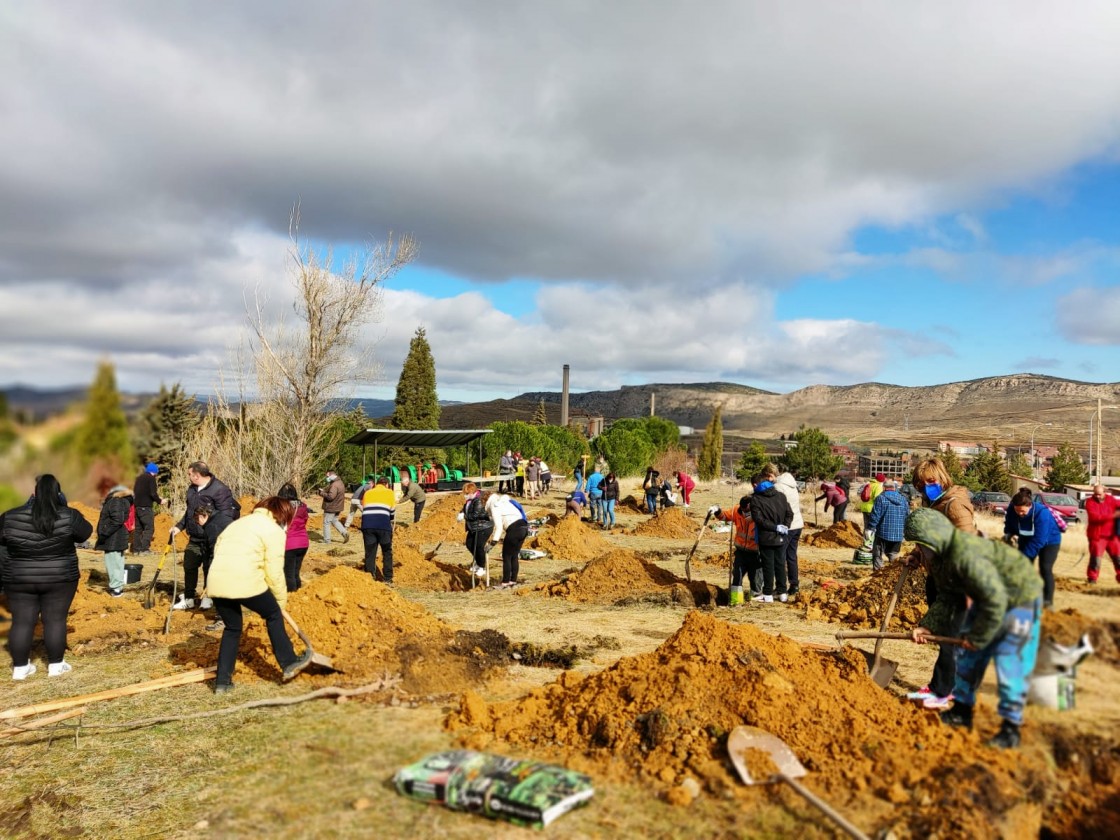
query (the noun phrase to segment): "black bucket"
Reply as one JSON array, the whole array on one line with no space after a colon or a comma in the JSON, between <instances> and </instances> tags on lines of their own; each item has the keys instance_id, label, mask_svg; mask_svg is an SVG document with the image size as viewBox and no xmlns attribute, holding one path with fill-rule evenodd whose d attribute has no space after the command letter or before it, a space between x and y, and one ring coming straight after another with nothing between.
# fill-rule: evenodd
<instances>
[{"instance_id":1,"label":"black bucket","mask_svg":"<svg viewBox=\"0 0 1120 840\"><path fill-rule=\"evenodd\" d=\"M131 584L140 582L143 567L142 564L125 564L124 568L125 574L125 584Z\"/></svg>"}]
</instances>

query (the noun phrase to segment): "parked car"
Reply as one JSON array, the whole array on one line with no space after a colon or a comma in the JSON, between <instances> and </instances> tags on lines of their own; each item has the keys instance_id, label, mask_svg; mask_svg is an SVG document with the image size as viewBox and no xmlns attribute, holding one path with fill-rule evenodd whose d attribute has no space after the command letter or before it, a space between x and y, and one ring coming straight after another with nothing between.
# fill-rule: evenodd
<instances>
[{"instance_id":1,"label":"parked car","mask_svg":"<svg viewBox=\"0 0 1120 840\"><path fill-rule=\"evenodd\" d=\"M1088 517L1073 496L1064 493L1042 492L1038 494L1042 502L1061 515L1068 522L1079 522L1083 516Z\"/></svg>"},{"instance_id":2,"label":"parked car","mask_svg":"<svg viewBox=\"0 0 1120 840\"><path fill-rule=\"evenodd\" d=\"M994 491L980 491L973 495L973 504L975 509L988 512L999 515L1005 514L1011 501L1011 497L1005 493Z\"/></svg>"}]
</instances>

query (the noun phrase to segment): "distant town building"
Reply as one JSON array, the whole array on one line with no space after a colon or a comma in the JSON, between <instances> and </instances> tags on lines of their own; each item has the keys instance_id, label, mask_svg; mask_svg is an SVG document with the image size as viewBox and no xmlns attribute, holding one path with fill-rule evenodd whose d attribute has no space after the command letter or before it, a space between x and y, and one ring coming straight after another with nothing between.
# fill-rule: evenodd
<instances>
[{"instance_id":1,"label":"distant town building","mask_svg":"<svg viewBox=\"0 0 1120 840\"><path fill-rule=\"evenodd\" d=\"M889 478L905 478L909 476L911 470L909 460L894 456L860 455L858 458L857 475L872 477L878 473L882 473Z\"/></svg>"},{"instance_id":2,"label":"distant town building","mask_svg":"<svg viewBox=\"0 0 1120 840\"><path fill-rule=\"evenodd\" d=\"M967 442L946 440L944 441L938 441L938 452L952 451L959 456L974 456L978 455L983 451L987 451L987 447L983 447L979 444L975 442Z\"/></svg>"}]
</instances>

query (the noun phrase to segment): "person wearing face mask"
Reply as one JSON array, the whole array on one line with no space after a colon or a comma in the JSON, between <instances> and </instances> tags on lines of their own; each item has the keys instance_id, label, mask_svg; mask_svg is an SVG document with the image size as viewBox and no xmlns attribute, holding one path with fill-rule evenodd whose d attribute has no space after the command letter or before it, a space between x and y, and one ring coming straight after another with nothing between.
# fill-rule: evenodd
<instances>
[{"instance_id":1,"label":"person wearing face mask","mask_svg":"<svg viewBox=\"0 0 1120 840\"><path fill-rule=\"evenodd\" d=\"M1009 543L1012 536L1017 537L1018 550L1032 561L1038 558L1039 572L1043 582L1043 608L1052 609L1055 589L1053 568L1060 550L1063 522L1059 524L1059 515L1037 498L1033 497L1030 490L1022 487L1012 498L1005 515L1004 538Z\"/></svg>"},{"instance_id":2,"label":"person wearing face mask","mask_svg":"<svg viewBox=\"0 0 1120 840\"><path fill-rule=\"evenodd\" d=\"M196 604L197 587L200 567L203 572L203 589L207 584L212 554L208 549L204 531L197 521L196 513L199 506L207 504L216 512L227 514L232 521L240 518L240 507L228 486L214 476L206 462L199 460L188 465L187 474L190 485L187 490L185 511L182 518L169 532L172 539L183 530L187 531L189 538L188 544L183 553L184 589L173 609L193 609ZM199 603L201 609L209 609L213 606L209 597L203 597Z\"/></svg>"},{"instance_id":3,"label":"person wearing face mask","mask_svg":"<svg viewBox=\"0 0 1120 840\"><path fill-rule=\"evenodd\" d=\"M379 546L382 553L382 580L386 585L393 586L393 554L392 543L396 498L389 484L389 479L381 475L372 488L363 493L361 525L365 550L364 561L365 570L376 580L378 575L376 559Z\"/></svg>"},{"instance_id":4,"label":"person wearing face mask","mask_svg":"<svg viewBox=\"0 0 1120 840\"><path fill-rule=\"evenodd\" d=\"M966 533L978 535L973 505L967 488L955 484L939 458L930 458L918 464L913 473L912 484L920 495L922 506L940 512L958 529ZM956 675L956 651L952 645L940 645L937 659L928 685L908 695L909 699L921 702L926 708L942 710L950 707ZM926 575L926 600L930 606L937 602L938 592L934 576ZM956 635L964 620L964 609L959 609L951 617L951 627L955 630L946 635Z\"/></svg>"}]
</instances>

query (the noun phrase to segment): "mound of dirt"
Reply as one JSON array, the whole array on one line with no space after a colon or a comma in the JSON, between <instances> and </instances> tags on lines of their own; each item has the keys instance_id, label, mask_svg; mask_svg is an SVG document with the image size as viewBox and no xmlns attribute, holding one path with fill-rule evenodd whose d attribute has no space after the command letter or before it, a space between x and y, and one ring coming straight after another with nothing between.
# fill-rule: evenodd
<instances>
[{"instance_id":1,"label":"mound of dirt","mask_svg":"<svg viewBox=\"0 0 1120 840\"><path fill-rule=\"evenodd\" d=\"M427 553L422 551L412 544L395 539L393 549L394 583L400 586L430 591L467 591L470 587L470 577L466 568L436 560L426 560Z\"/></svg>"},{"instance_id":2,"label":"mound of dirt","mask_svg":"<svg viewBox=\"0 0 1120 840\"><path fill-rule=\"evenodd\" d=\"M583 678L572 671L516 700L489 704L471 691L444 723L464 747L476 749L512 748L564 761L568 766L601 777L639 782L667 793L691 779L712 794L748 798L768 795L739 785L726 758L727 733L744 722L768 730L784 740L810 771L803 781L857 819L863 828L873 821L901 836L928 836L933 826L942 837L1038 836L1043 811L1034 794L1042 788L1046 770L1038 758L981 748L975 735L941 725L937 718L885 693L870 680L861 654L816 652L748 625L734 625L697 611L688 614L680 630L651 653L623 658L607 669Z\"/></svg>"},{"instance_id":3,"label":"mound of dirt","mask_svg":"<svg viewBox=\"0 0 1120 840\"><path fill-rule=\"evenodd\" d=\"M640 536L680 539L697 536L697 524L686 514L682 508L676 506L663 511L641 523L633 529L632 534Z\"/></svg>"},{"instance_id":4,"label":"mound of dirt","mask_svg":"<svg viewBox=\"0 0 1120 840\"><path fill-rule=\"evenodd\" d=\"M665 593L668 601L695 606L715 604L717 591L715 587L700 581L689 582L625 549L616 549L587 563L581 570L558 581L546 583L518 594L538 593L579 602L615 603L621 600Z\"/></svg>"},{"instance_id":5,"label":"mound of dirt","mask_svg":"<svg viewBox=\"0 0 1120 840\"><path fill-rule=\"evenodd\" d=\"M854 522L843 520L805 538L803 542L807 545L820 548L859 548L863 543L864 539L862 531Z\"/></svg>"},{"instance_id":6,"label":"mound of dirt","mask_svg":"<svg viewBox=\"0 0 1120 840\"><path fill-rule=\"evenodd\" d=\"M1101 621L1085 615L1074 609L1069 608L1058 611L1043 611L1040 637L1044 640L1049 639L1062 646L1076 646L1083 635L1088 635L1094 649L1094 655L1112 664L1120 664L1120 623Z\"/></svg>"},{"instance_id":7,"label":"mound of dirt","mask_svg":"<svg viewBox=\"0 0 1120 840\"><path fill-rule=\"evenodd\" d=\"M633 513L647 513L644 503L644 499L639 499L633 495L629 495L619 500L616 505L616 511L623 511Z\"/></svg>"},{"instance_id":8,"label":"mound of dirt","mask_svg":"<svg viewBox=\"0 0 1120 840\"><path fill-rule=\"evenodd\" d=\"M854 628L878 629L887 605L905 565L899 559L866 577L838 587L821 587L809 594L806 601L804 615L809 620L837 621ZM910 570L889 625L889 630L906 630L916 626L927 610L925 594L925 572Z\"/></svg>"},{"instance_id":9,"label":"mound of dirt","mask_svg":"<svg viewBox=\"0 0 1120 840\"><path fill-rule=\"evenodd\" d=\"M441 542L462 541L465 535L464 526L455 519L462 509L463 503L461 495L453 494L428 503L425 508L420 522L395 529L393 542L403 541L419 546L423 544ZM398 507L398 522L403 522L402 517L411 522L411 503Z\"/></svg>"},{"instance_id":10,"label":"mound of dirt","mask_svg":"<svg viewBox=\"0 0 1120 840\"><path fill-rule=\"evenodd\" d=\"M546 552L553 557L560 560L578 563L586 562L610 550L611 546L602 536L598 528L591 528L573 515L563 517L554 528L544 531L531 541L532 547Z\"/></svg>"}]
</instances>

